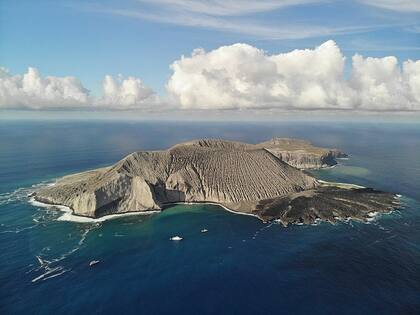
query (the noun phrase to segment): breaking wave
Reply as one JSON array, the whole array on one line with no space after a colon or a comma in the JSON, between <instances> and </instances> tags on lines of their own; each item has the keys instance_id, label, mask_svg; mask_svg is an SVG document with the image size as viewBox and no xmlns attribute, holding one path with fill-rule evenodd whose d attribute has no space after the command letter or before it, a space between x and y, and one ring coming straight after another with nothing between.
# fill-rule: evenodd
<instances>
[{"instance_id":1,"label":"breaking wave","mask_svg":"<svg viewBox=\"0 0 420 315\"><path fill-rule=\"evenodd\" d=\"M29 196L36 190L43 187L49 186L53 186L55 183L55 181L46 181L27 187L22 187L15 190L11 192L0 193L0 206L6 205L18 202L22 202L26 201Z\"/></svg>"}]
</instances>

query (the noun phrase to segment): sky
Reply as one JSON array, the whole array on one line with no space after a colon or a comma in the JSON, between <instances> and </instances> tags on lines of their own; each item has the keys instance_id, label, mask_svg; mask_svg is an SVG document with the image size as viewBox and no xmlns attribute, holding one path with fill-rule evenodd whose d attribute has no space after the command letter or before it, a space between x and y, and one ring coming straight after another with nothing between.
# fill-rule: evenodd
<instances>
[{"instance_id":1,"label":"sky","mask_svg":"<svg viewBox=\"0 0 420 315\"><path fill-rule=\"evenodd\" d=\"M420 0L364 0L351 1L337 0L128 0L117 1L47 0L31 1L13 0L1 0L0 8L0 115L6 111L134 111L139 114L168 115L183 113L245 112L265 116L277 111L288 112L416 112L420 110Z\"/></svg>"}]
</instances>

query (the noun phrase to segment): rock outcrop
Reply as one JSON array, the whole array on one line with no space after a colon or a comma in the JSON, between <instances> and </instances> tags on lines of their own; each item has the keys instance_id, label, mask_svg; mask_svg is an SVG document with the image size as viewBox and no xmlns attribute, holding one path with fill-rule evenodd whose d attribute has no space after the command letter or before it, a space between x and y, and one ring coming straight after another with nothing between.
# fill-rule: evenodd
<instances>
[{"instance_id":1,"label":"rock outcrop","mask_svg":"<svg viewBox=\"0 0 420 315\"><path fill-rule=\"evenodd\" d=\"M273 220L274 219L286 226L289 224L311 224L321 221L327 221L333 223L348 219L352 219L362 221L368 221L378 214L394 210L399 204L398 200L395 195L375 190L371 188L350 188L336 187L328 185L321 185L320 187L276 198L260 201L255 207L254 213L265 221Z\"/></svg>"},{"instance_id":2,"label":"rock outcrop","mask_svg":"<svg viewBox=\"0 0 420 315\"><path fill-rule=\"evenodd\" d=\"M332 166L337 164L336 158L346 158L348 155L336 149L321 148L313 146L309 141L297 139L281 138L272 138L274 139L258 144L258 146L265 148L280 159L297 168L304 169L314 169Z\"/></svg>"},{"instance_id":3,"label":"rock outcrop","mask_svg":"<svg viewBox=\"0 0 420 315\"><path fill-rule=\"evenodd\" d=\"M372 202L372 192L338 187L331 196L326 192L325 187L314 178L283 161L272 151L276 148L274 142L255 145L229 141L203 139L180 144L164 151L142 151L131 154L112 166L64 177L53 186L41 189L35 193L35 199L44 203L65 205L73 209L74 214L95 218L110 214L140 211L160 210L169 204L177 202L214 202L239 212L254 214L265 220L270 219L281 219L283 223L309 222L313 219L346 215L351 215L350 208L357 206L366 213L389 210L394 199L391 194L377 192L374 197L383 202ZM334 205L349 203L349 209L341 211ZM323 209L323 204L328 204L327 210ZM309 198L305 203L302 198Z\"/></svg>"}]
</instances>

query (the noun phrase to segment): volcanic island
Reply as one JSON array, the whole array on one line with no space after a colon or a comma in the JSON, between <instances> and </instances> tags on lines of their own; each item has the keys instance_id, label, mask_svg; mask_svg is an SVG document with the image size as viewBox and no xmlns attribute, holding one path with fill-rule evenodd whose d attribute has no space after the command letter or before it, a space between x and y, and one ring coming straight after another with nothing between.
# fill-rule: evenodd
<instances>
[{"instance_id":1,"label":"volcanic island","mask_svg":"<svg viewBox=\"0 0 420 315\"><path fill-rule=\"evenodd\" d=\"M309 174L305 169L328 167L337 164L337 159L348 157L345 153L335 149L319 148L304 140L283 138L275 138L262 143L253 144L217 139L200 139L178 144L166 150L156 151L138 151L127 156L112 166L97 169L63 177L53 185L41 188L32 195L37 201L51 205L60 205L69 207L75 215L93 218L98 218L109 215L137 212L147 213L163 210L174 203L213 203L233 212L256 216L265 222L274 220L286 226L290 224L311 224L321 221L335 222L349 219L367 221L377 214L389 212L399 207L399 201L395 194L349 184L332 183L320 181Z\"/></svg>"}]
</instances>

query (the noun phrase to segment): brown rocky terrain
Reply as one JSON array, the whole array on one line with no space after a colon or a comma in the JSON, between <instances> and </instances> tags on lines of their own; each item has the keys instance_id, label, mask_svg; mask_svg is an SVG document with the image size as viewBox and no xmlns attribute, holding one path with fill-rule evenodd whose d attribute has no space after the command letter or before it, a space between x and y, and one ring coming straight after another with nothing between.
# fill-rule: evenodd
<instances>
[{"instance_id":1,"label":"brown rocky terrain","mask_svg":"<svg viewBox=\"0 0 420 315\"><path fill-rule=\"evenodd\" d=\"M312 145L309 141L297 139L281 138L274 138L270 140L257 145L263 147L282 160L295 167L302 169L308 169L321 168L336 165L337 163L336 158L346 158L348 155L336 149L321 148Z\"/></svg>"},{"instance_id":2,"label":"brown rocky terrain","mask_svg":"<svg viewBox=\"0 0 420 315\"><path fill-rule=\"evenodd\" d=\"M395 206L395 197L391 194L365 189L327 186L282 160L276 152L284 152L286 145L296 151L302 151L306 145L310 154L321 156L326 149L318 149L305 142L298 142L294 144L292 140L273 141L255 145L221 140L203 139L180 144L163 151L142 151L131 154L112 166L64 177L53 186L43 188L35 193L35 199L44 203L65 205L71 208L75 214L95 218L110 214L140 211L160 210L169 204L177 202L212 202L220 204L238 212L253 214L264 220L279 219L283 224L294 223L311 223L318 219L334 222L336 217L353 217L359 219L368 219L371 213L388 211Z\"/></svg>"}]
</instances>

